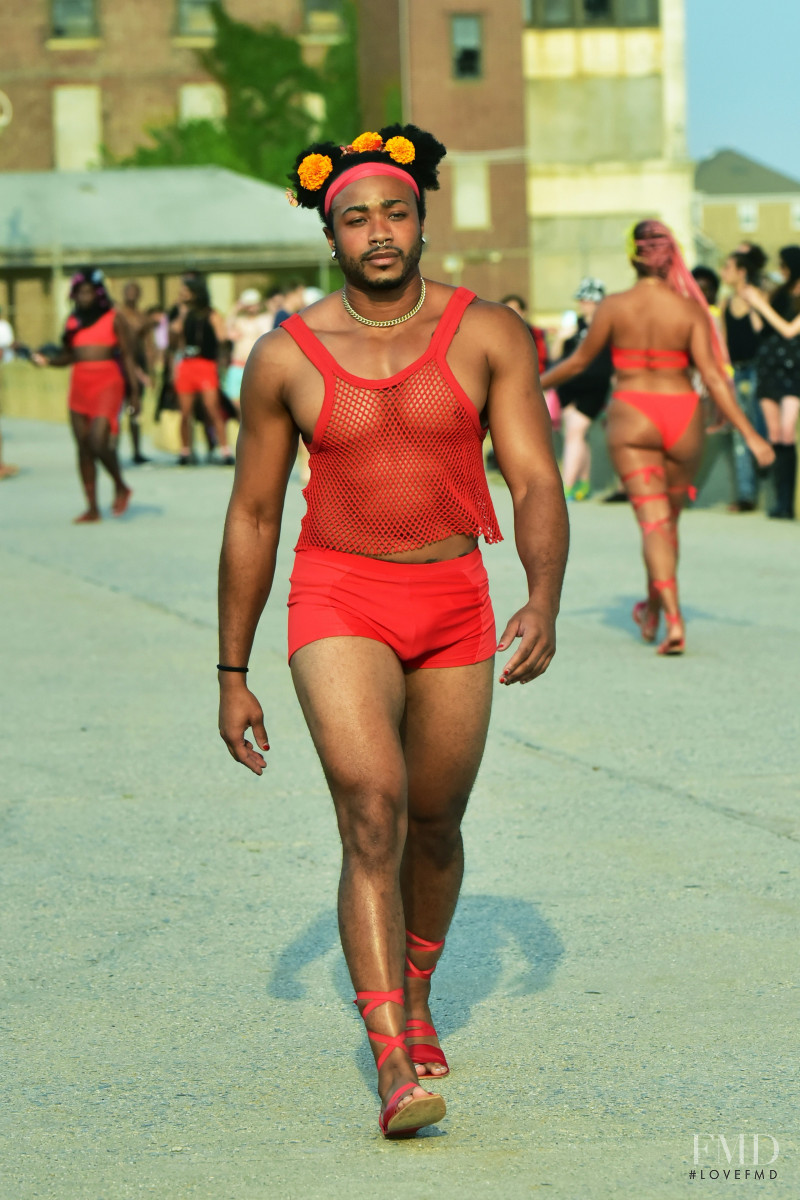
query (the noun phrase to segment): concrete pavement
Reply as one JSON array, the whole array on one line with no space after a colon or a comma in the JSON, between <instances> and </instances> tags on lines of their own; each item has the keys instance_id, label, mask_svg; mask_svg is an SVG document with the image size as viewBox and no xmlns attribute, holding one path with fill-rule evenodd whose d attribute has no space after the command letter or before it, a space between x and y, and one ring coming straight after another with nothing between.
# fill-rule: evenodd
<instances>
[{"instance_id":1,"label":"concrete pavement","mask_svg":"<svg viewBox=\"0 0 800 1200\"><path fill-rule=\"evenodd\" d=\"M793 524L706 510L685 517L682 574L690 652L682 659L662 660L635 638L628 613L642 586L635 525L626 506L573 505L573 540L556 659L547 676L529 689L498 689L488 751L466 821L467 870L462 900L434 986L432 1006L453 1071L441 1084L449 1110L442 1126L408 1144L385 1144L378 1133L374 1072L338 943L334 914L339 849L330 801L299 712L285 660L285 597L302 499L292 480L274 596L260 627L250 679L265 708L272 749L262 780L233 765L216 734L215 568L231 473L216 467L178 471L165 462L130 474L135 493L129 516L93 528L70 525L81 504L66 428L6 419L6 456L24 471L0 487L0 650L3 937L3 1199L116 1200L129 1197L342 1200L358 1195L473 1200L487 1196L650 1200L718 1194L800 1196L796 1075L800 829L797 786L800 530ZM507 495L501 485L493 490L507 542L486 552L499 624L524 600ZM758 1168L753 1168L753 1134L760 1135Z\"/></svg>"}]
</instances>

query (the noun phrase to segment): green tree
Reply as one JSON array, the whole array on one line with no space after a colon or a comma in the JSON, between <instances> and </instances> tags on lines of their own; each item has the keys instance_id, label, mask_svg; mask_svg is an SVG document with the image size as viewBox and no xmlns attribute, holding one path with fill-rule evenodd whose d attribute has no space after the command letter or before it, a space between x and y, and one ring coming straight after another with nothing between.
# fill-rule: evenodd
<instances>
[{"instance_id":1,"label":"green tree","mask_svg":"<svg viewBox=\"0 0 800 1200\"><path fill-rule=\"evenodd\" d=\"M358 108L355 7L350 0L343 5L344 40L330 48L324 68L318 71L303 62L301 44L272 23L258 29L230 17L218 0L211 7L216 29L214 46L197 54L205 70L225 90L227 115L219 121L199 120L148 127L146 131L153 144L140 146L130 157L108 163L128 166L219 165L277 184L284 184L299 148L320 136L348 140L360 132ZM326 103L326 118L322 130L309 110L308 95L322 95Z\"/></svg>"},{"instance_id":2,"label":"green tree","mask_svg":"<svg viewBox=\"0 0 800 1200\"><path fill-rule=\"evenodd\" d=\"M348 143L363 131L360 106L357 43L357 12L354 0L345 0L342 6L343 39L329 49L322 72L321 91L325 101L326 115L321 140L330 140L340 144Z\"/></svg>"}]
</instances>

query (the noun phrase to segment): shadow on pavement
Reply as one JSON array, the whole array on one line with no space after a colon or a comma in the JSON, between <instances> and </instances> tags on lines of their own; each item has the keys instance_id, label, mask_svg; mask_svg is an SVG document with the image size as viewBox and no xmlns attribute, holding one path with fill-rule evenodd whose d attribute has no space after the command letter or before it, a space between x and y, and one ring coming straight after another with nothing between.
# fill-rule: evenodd
<instances>
[{"instance_id":1,"label":"shadow on pavement","mask_svg":"<svg viewBox=\"0 0 800 1200\"><path fill-rule=\"evenodd\" d=\"M642 594L615 598L611 604L567 609L567 615L572 619L583 617L599 617L601 624L607 628L621 630L630 634L634 640L641 642L641 635L631 616L634 605L643 598L644 588ZM680 609L688 625L692 621L702 620L735 627L753 627L756 622L722 616L683 602Z\"/></svg>"},{"instance_id":2,"label":"shadow on pavement","mask_svg":"<svg viewBox=\"0 0 800 1200\"><path fill-rule=\"evenodd\" d=\"M548 989L556 967L565 952L558 934L529 901L509 896L464 894L459 902L440 967L434 977L431 997L434 1019L442 1039L469 1025L474 1007L495 995L518 998ZM300 975L307 967L340 946L335 908L319 913L303 931L281 951L268 982L268 995L284 1001L303 1001L308 993ZM332 990L339 995L344 1005L352 1005L354 993L343 956L339 950L331 969ZM357 1053L358 1067L370 1087L374 1087L374 1063L366 1042Z\"/></svg>"}]
</instances>

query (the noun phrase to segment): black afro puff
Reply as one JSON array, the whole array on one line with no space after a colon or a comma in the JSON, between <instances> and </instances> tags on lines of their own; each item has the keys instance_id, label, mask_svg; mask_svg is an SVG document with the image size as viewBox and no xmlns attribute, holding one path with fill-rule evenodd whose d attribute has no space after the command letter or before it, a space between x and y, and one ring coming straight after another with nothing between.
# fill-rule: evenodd
<instances>
[{"instance_id":1,"label":"black afro puff","mask_svg":"<svg viewBox=\"0 0 800 1200\"><path fill-rule=\"evenodd\" d=\"M397 123L378 130L384 144L393 137L403 137L414 145L415 159L409 163L396 163L385 150L347 152L347 148L329 142L312 144L298 154L289 179L298 204L309 209L316 209L325 223L325 200L329 187L342 172L357 164L372 162L385 164L389 162L406 172L413 179L420 191L418 203L420 218L425 216L425 191L439 189L438 166L447 149L431 134L412 124L402 125ZM319 189L309 190L301 184L298 173L299 166L306 157L314 154L326 156L331 160L332 170Z\"/></svg>"}]
</instances>

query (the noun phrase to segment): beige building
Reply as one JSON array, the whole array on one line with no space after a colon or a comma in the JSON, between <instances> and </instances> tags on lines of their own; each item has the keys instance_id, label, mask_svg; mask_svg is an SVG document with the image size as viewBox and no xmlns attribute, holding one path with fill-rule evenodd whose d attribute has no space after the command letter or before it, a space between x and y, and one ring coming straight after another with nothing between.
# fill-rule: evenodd
<instances>
[{"instance_id":1,"label":"beige building","mask_svg":"<svg viewBox=\"0 0 800 1200\"><path fill-rule=\"evenodd\" d=\"M686 148L686 92L684 58L684 0L526 0L527 25L523 41L527 163L527 195L531 250L531 291L540 314L561 308L582 274L600 276L612 290L626 287L631 279L625 255L625 233L632 223L646 216L657 216L672 227L685 247L692 248L692 211L693 171Z\"/></svg>"},{"instance_id":2,"label":"beige building","mask_svg":"<svg viewBox=\"0 0 800 1200\"><path fill-rule=\"evenodd\" d=\"M738 243L744 240L759 243L769 256L771 269L775 268L779 249L785 245L800 244L800 182L730 149L724 149L697 165L695 180L695 222L701 233L700 248L703 261L717 267Z\"/></svg>"}]
</instances>

